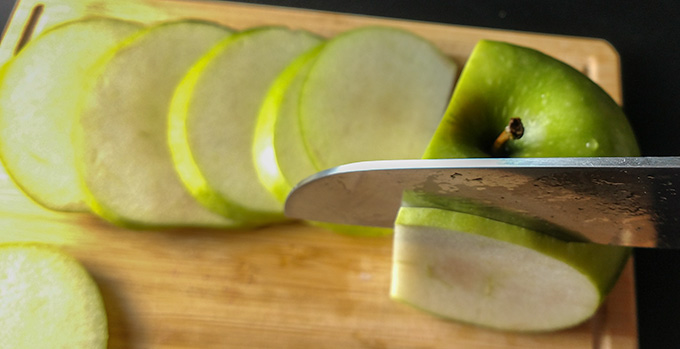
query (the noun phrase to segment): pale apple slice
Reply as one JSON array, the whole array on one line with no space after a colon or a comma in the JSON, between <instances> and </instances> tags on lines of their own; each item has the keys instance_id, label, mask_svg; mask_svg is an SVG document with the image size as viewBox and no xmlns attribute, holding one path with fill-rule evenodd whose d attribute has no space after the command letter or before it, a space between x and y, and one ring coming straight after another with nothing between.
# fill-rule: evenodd
<instances>
[{"instance_id":1,"label":"pale apple slice","mask_svg":"<svg viewBox=\"0 0 680 349\"><path fill-rule=\"evenodd\" d=\"M344 33L329 41L317 58L304 84L300 98L300 122L304 142L317 171L346 163L368 160L421 158L446 108L455 79L456 64L429 42L409 32L394 28L378 27L366 27Z\"/></svg>"},{"instance_id":2,"label":"pale apple slice","mask_svg":"<svg viewBox=\"0 0 680 349\"><path fill-rule=\"evenodd\" d=\"M232 31L215 23L193 20L164 23L147 29L124 43L99 63L89 82L88 96L84 101L74 133L74 141L78 150L78 165L92 210L104 218L119 225L132 226L233 226L238 223L207 210L192 197L183 185L175 171L168 146L167 133L167 118L169 105L175 88L193 64L214 45L231 35Z\"/></svg>"},{"instance_id":3,"label":"pale apple slice","mask_svg":"<svg viewBox=\"0 0 680 349\"><path fill-rule=\"evenodd\" d=\"M76 259L53 247L45 245L29 243L10 243L0 245L0 342L4 348L106 348L108 337L107 318L104 304L99 289L89 274Z\"/></svg>"},{"instance_id":4,"label":"pale apple slice","mask_svg":"<svg viewBox=\"0 0 680 349\"><path fill-rule=\"evenodd\" d=\"M573 326L591 318L617 279L630 254L630 248L563 241L542 233L478 216L435 208L401 207L395 227L391 297L439 316L495 329L515 331L551 331Z\"/></svg>"},{"instance_id":5,"label":"pale apple slice","mask_svg":"<svg viewBox=\"0 0 680 349\"><path fill-rule=\"evenodd\" d=\"M308 73L324 44L320 45L299 57L284 70L276 79L268 91L260 109L254 135L253 155L258 177L263 185L280 201L284 202L288 194L297 183L308 176L318 171L309 156L302 138L299 122L299 97L303 84L307 77Z\"/></svg>"},{"instance_id":6,"label":"pale apple slice","mask_svg":"<svg viewBox=\"0 0 680 349\"><path fill-rule=\"evenodd\" d=\"M0 83L0 155L7 171L18 186L30 197L40 204L51 209L67 211L88 211L75 167L74 152L70 137L79 101L83 93L84 80L89 77L89 69L104 53L141 28L140 24L108 18L89 18L60 25L49 30L30 42L11 60L4 66Z\"/></svg>"},{"instance_id":7,"label":"pale apple slice","mask_svg":"<svg viewBox=\"0 0 680 349\"><path fill-rule=\"evenodd\" d=\"M233 36L219 44L196 64L178 87L171 106L169 133L171 148L176 167L185 184L199 201L211 209L235 220L261 224L284 220L282 205L259 181L252 154L253 140L259 109L271 85L279 74L297 57L320 43L321 39L304 31L296 31L278 27L267 27L253 29Z\"/></svg>"}]
</instances>

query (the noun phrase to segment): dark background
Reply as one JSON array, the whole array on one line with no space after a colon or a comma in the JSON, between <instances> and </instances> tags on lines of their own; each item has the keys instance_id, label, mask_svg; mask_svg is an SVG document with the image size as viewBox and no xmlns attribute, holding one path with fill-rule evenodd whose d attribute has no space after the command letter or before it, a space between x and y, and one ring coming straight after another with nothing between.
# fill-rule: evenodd
<instances>
[{"instance_id":1,"label":"dark background","mask_svg":"<svg viewBox=\"0 0 680 349\"><path fill-rule=\"evenodd\" d=\"M651 156L680 155L680 1L669 0L659 1L595 1L516 0L512 1L490 0L432 0L428 1L386 0L375 1L359 0L273 0L257 1L247 0L242 2L266 4L452 24L601 38L608 40L619 52L621 60L624 108L635 130L644 155ZM637 300L639 323L640 348L680 348L680 250L655 250L637 249L635 253ZM0 25L4 27L13 6L13 0L0 0Z\"/></svg>"}]
</instances>

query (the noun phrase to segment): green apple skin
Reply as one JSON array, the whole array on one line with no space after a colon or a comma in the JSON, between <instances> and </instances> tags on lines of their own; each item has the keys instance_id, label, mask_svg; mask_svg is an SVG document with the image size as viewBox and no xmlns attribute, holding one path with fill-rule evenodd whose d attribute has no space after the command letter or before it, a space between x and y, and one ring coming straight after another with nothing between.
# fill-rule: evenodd
<instances>
[{"instance_id":1,"label":"green apple skin","mask_svg":"<svg viewBox=\"0 0 680 349\"><path fill-rule=\"evenodd\" d=\"M506 43L483 40L477 44L464 68L442 121L425 153L424 158L447 158L500 156L517 157L584 157L607 156L638 156L640 152L632 129L620 106L600 87L575 69L538 51ZM521 117L525 130L523 138L508 142L503 154L492 154L491 149L494 141L506 126L512 117Z\"/></svg>"},{"instance_id":2,"label":"green apple skin","mask_svg":"<svg viewBox=\"0 0 680 349\"><path fill-rule=\"evenodd\" d=\"M506 43L482 40L474 49L462 72L447 109L423 158L527 157L638 156L639 150L634 134L621 108L597 85L584 75L566 64L535 50ZM486 319L455 308L439 309L431 297L447 298L446 291L425 297L421 292L440 281L426 277L427 271L403 276L396 262L393 271L392 297L447 318L502 330L523 331L549 331L576 325L590 317L611 289L630 255L631 248L614 246L595 246L591 244L571 242L557 237L562 232L537 231L484 217L451 211L452 206L416 193L419 202L410 204L437 211L436 214L409 214L408 219L400 216L396 228L402 225L416 226L440 236L443 245L449 240L453 241L463 234L467 237L477 235L479 241L467 240L469 248L477 248L493 241L503 241L497 252L512 254L525 249L527 256L539 253L532 263L551 264L581 273L589 281L573 287L592 303L590 309L565 319L553 318L547 324L538 319L533 323L517 323L510 312ZM508 141L500 150L493 148L494 142L513 116L521 118L525 128L523 138ZM395 250L395 262L410 249L401 240L409 238L398 231L395 235L395 245L403 246ZM474 277L475 269L459 275L449 275L448 285L464 285L467 276ZM535 295L535 311L553 306L560 301ZM484 256L468 255L467 265L484 265ZM514 263L515 273L533 268L530 264ZM486 307L489 301L480 296L475 306ZM522 301L526 305L533 301L517 297L506 302ZM550 279L550 272L535 276ZM427 235L422 236L414 244L427 240ZM454 303L455 291L448 295ZM508 320L498 322L501 315ZM403 290L410 284L409 293Z\"/></svg>"},{"instance_id":3,"label":"green apple skin","mask_svg":"<svg viewBox=\"0 0 680 349\"><path fill-rule=\"evenodd\" d=\"M107 348L108 328L106 310L99 288L87 271L75 258L52 246L38 243L2 243L0 247L0 322L0 342L4 348Z\"/></svg>"}]
</instances>

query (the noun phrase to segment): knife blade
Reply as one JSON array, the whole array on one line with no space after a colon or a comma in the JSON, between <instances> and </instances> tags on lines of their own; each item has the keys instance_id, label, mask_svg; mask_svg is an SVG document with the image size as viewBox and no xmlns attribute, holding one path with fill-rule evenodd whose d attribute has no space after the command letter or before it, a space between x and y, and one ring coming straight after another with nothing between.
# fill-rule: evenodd
<instances>
[{"instance_id":1,"label":"knife blade","mask_svg":"<svg viewBox=\"0 0 680 349\"><path fill-rule=\"evenodd\" d=\"M285 204L285 214L292 218L335 223L384 227L392 227L400 205L439 207L474 214L539 230L570 240L637 247L680 248L680 157L594 157L590 158L511 158L388 160L360 162L340 166L317 173L302 181L291 191Z\"/></svg>"}]
</instances>

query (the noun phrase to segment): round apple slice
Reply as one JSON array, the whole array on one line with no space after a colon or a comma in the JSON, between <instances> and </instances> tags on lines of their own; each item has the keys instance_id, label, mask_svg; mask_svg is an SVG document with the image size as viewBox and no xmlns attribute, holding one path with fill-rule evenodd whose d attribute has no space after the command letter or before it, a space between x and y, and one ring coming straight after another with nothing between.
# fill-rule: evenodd
<instances>
[{"instance_id":1,"label":"round apple slice","mask_svg":"<svg viewBox=\"0 0 680 349\"><path fill-rule=\"evenodd\" d=\"M191 20L164 23L146 30L124 43L98 64L97 71L89 82L90 88L82 108L74 137L78 151L78 164L92 210L107 220L123 226L235 226L237 222L229 220L206 209L192 198L176 174L169 150L166 130L169 105L175 88L193 64L214 45L231 34L230 29L208 22Z\"/></svg>"},{"instance_id":2,"label":"round apple slice","mask_svg":"<svg viewBox=\"0 0 680 349\"><path fill-rule=\"evenodd\" d=\"M328 42L316 60L303 87L300 99L300 122L304 141L317 170L321 170L347 163L368 160L420 158L437 126L449 100L456 72L456 65L429 42L409 32L398 29L381 27L367 27L354 30L340 35Z\"/></svg>"},{"instance_id":3,"label":"round apple slice","mask_svg":"<svg viewBox=\"0 0 680 349\"><path fill-rule=\"evenodd\" d=\"M401 207L395 225L391 297L442 317L501 330L524 331L548 331L571 327L584 321L593 315L617 279L629 256L631 248L563 241L542 233L478 216L435 208Z\"/></svg>"},{"instance_id":4,"label":"round apple slice","mask_svg":"<svg viewBox=\"0 0 680 349\"><path fill-rule=\"evenodd\" d=\"M40 204L51 209L66 211L88 211L76 170L73 147L70 138L80 98L83 94L84 81L89 77L89 69L103 54L140 29L141 25L126 21L104 18L90 18L60 25L45 32L30 42L4 67L0 81L0 155L7 171L15 182L27 195Z\"/></svg>"},{"instance_id":5,"label":"round apple slice","mask_svg":"<svg viewBox=\"0 0 680 349\"><path fill-rule=\"evenodd\" d=\"M0 245L0 343L7 348L106 348L108 339L107 318L105 308L98 287L87 272L77 260L52 247L39 244L12 243Z\"/></svg>"},{"instance_id":6,"label":"round apple slice","mask_svg":"<svg viewBox=\"0 0 680 349\"><path fill-rule=\"evenodd\" d=\"M297 57L320 43L321 39L303 31L295 31L277 27L264 27L237 34L219 44L197 63L178 87L171 106L169 134L172 154L179 173L185 184L199 201L208 207L230 218L255 224L263 224L283 220L282 205L259 181L252 154L253 140L259 109L271 85L279 74Z\"/></svg>"}]
</instances>

